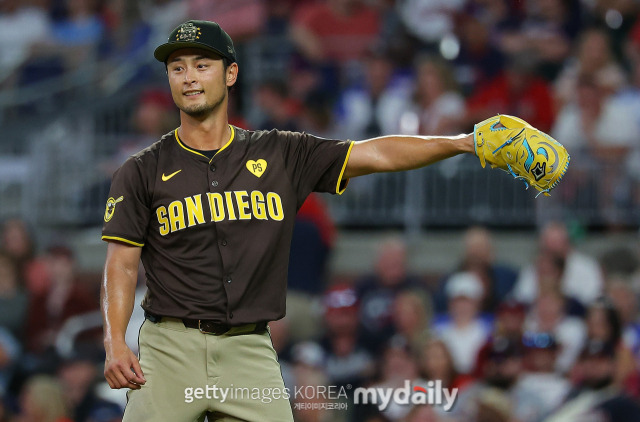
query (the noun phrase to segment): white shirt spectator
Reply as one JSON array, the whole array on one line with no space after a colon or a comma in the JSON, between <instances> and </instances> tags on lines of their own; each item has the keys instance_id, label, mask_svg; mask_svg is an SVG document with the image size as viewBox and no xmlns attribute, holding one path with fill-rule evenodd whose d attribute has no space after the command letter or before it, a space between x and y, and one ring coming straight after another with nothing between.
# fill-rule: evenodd
<instances>
[{"instance_id":1,"label":"white shirt spectator","mask_svg":"<svg viewBox=\"0 0 640 422\"><path fill-rule=\"evenodd\" d=\"M601 270L598 263L592 258L579 252L574 251L569 254L565 264L565 269L562 280L562 290L563 294L579 301L586 307L602 294L603 284L603 278ZM527 304L531 304L536 298L538 294L537 278L533 266L527 266L521 272L515 285L513 294L515 299L520 302Z\"/></svg>"},{"instance_id":2,"label":"white shirt spectator","mask_svg":"<svg viewBox=\"0 0 640 422\"><path fill-rule=\"evenodd\" d=\"M42 9L29 7L22 7L12 13L6 14L0 14L0 39L2 39L0 46L0 79L5 77L16 69L29 57L32 46L46 39L50 29L46 11Z\"/></svg>"},{"instance_id":3,"label":"white shirt spectator","mask_svg":"<svg viewBox=\"0 0 640 422\"><path fill-rule=\"evenodd\" d=\"M567 373L574 365L584 345L587 338L587 329L585 323L579 318L566 316L557 322L552 333L559 345L559 349L555 364L555 369L560 373ZM538 326L535 318L526 318L524 325L525 331L529 331L536 332L541 331Z\"/></svg>"},{"instance_id":4,"label":"white shirt spectator","mask_svg":"<svg viewBox=\"0 0 640 422\"><path fill-rule=\"evenodd\" d=\"M436 332L450 350L456 371L465 374L472 372L475 364L478 352L486 342L490 334L491 330L489 324L482 320L477 319L465 327L457 327L450 321L435 325Z\"/></svg>"}]
</instances>

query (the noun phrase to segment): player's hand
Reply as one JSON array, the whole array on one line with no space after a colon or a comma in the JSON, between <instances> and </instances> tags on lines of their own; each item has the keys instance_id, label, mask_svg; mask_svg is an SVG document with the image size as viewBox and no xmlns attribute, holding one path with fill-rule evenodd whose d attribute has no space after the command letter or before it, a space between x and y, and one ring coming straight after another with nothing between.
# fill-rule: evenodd
<instances>
[{"instance_id":1,"label":"player's hand","mask_svg":"<svg viewBox=\"0 0 640 422\"><path fill-rule=\"evenodd\" d=\"M113 344L106 348L106 354L104 375L109 385L112 389L128 388L135 389L140 389L146 382L137 358L127 345L123 342L117 344Z\"/></svg>"}]
</instances>

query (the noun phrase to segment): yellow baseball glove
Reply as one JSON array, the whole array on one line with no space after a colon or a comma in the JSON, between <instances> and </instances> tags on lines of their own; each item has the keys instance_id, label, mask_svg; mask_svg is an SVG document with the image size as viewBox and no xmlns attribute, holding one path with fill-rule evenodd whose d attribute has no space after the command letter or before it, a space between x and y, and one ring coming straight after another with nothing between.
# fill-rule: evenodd
<instances>
[{"instance_id":1,"label":"yellow baseball glove","mask_svg":"<svg viewBox=\"0 0 640 422\"><path fill-rule=\"evenodd\" d=\"M565 147L550 136L535 128L525 121L517 117L506 115L497 115L476 124L474 130L475 152L484 168L487 162L492 168L499 168L511 174L514 178L523 180L527 187L534 186L539 192L549 196L549 191L558 184L568 168L570 157Z\"/></svg>"}]
</instances>

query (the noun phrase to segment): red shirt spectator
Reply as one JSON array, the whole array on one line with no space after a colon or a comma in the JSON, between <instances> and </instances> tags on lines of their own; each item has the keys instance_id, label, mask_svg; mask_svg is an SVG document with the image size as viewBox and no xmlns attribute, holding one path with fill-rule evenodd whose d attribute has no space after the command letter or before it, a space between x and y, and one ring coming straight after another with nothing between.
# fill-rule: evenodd
<instances>
[{"instance_id":1,"label":"red shirt spectator","mask_svg":"<svg viewBox=\"0 0 640 422\"><path fill-rule=\"evenodd\" d=\"M540 77L514 70L508 70L496 78L492 82L476 91L467 101L469 121L478 122L497 113L515 115L525 120L535 127L548 133L554 120L553 102L548 84Z\"/></svg>"},{"instance_id":2,"label":"red shirt spectator","mask_svg":"<svg viewBox=\"0 0 640 422\"><path fill-rule=\"evenodd\" d=\"M322 3L308 5L301 7L294 16L292 32L293 40L307 58L313 61L322 61L329 60L343 62L359 59L371 44L379 30L379 17L377 12L355 0L330 0Z\"/></svg>"}]
</instances>

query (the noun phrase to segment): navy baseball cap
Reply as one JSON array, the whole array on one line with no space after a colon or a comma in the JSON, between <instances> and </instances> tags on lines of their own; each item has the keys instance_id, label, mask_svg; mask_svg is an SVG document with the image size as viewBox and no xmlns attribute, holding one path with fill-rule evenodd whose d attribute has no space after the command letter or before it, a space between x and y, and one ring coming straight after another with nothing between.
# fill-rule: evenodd
<instances>
[{"instance_id":1,"label":"navy baseball cap","mask_svg":"<svg viewBox=\"0 0 640 422\"><path fill-rule=\"evenodd\" d=\"M154 57L161 62L166 62L171 53L179 49L186 48L199 48L214 52L228 59L231 63L236 62L236 55L232 40L228 34L216 22L197 20L190 20L175 28L170 34L167 42L157 47L154 52Z\"/></svg>"}]
</instances>

